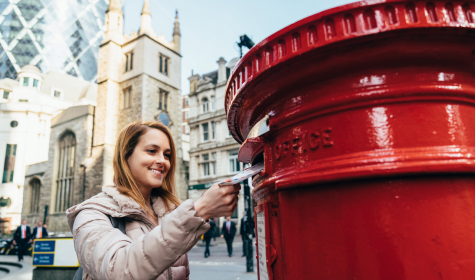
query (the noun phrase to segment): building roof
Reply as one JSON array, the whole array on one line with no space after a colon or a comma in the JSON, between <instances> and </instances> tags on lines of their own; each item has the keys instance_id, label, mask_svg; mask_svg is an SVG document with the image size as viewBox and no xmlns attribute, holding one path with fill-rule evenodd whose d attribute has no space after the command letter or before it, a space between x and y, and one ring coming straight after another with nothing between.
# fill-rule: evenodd
<instances>
[{"instance_id":1,"label":"building roof","mask_svg":"<svg viewBox=\"0 0 475 280\"><path fill-rule=\"evenodd\" d=\"M14 80L7 78L0 80L0 89L3 89L8 91L12 91L13 89L13 87L19 86L19 82L16 80Z\"/></svg>"},{"instance_id":2,"label":"building roof","mask_svg":"<svg viewBox=\"0 0 475 280\"><path fill-rule=\"evenodd\" d=\"M94 114L94 106L92 105L83 105L79 106L76 106L70 107L66 109L51 120L51 127L53 127L67 122L81 117Z\"/></svg>"},{"instance_id":3,"label":"building roof","mask_svg":"<svg viewBox=\"0 0 475 280\"><path fill-rule=\"evenodd\" d=\"M203 75L202 78L203 79L210 78L212 83L215 84L217 84L218 75L218 71L217 70Z\"/></svg>"},{"instance_id":4,"label":"building roof","mask_svg":"<svg viewBox=\"0 0 475 280\"><path fill-rule=\"evenodd\" d=\"M97 101L97 84L90 82L84 80L67 74L52 70L47 73L43 75L43 87L42 92L48 94L55 90L62 92L64 100L72 102L76 102L83 98L93 101Z\"/></svg>"},{"instance_id":5,"label":"building roof","mask_svg":"<svg viewBox=\"0 0 475 280\"><path fill-rule=\"evenodd\" d=\"M26 65L22 67L20 72L25 72L23 71L31 72L35 72L41 75L42 73L41 71L37 66L33 65Z\"/></svg>"}]
</instances>

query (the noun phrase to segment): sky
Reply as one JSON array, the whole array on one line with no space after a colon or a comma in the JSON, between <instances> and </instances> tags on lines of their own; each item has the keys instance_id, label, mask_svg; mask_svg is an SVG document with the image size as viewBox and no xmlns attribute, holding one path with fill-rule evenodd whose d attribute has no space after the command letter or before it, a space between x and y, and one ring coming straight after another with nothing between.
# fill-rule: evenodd
<instances>
[{"instance_id":1,"label":"sky","mask_svg":"<svg viewBox=\"0 0 475 280\"><path fill-rule=\"evenodd\" d=\"M156 34L163 34L170 42L172 38L175 14L178 9L181 34L181 41L182 67L181 80L182 94L189 94L189 85L188 78L194 70L194 74L204 74L218 69L216 61L221 57L228 61L239 56L239 50L236 43L241 35L247 34L256 44L277 31L303 18L333 7L350 3L355 1L341 0L257 0L226 1L222 0L149 0L152 18L152 25ZM134 29L137 33L140 26L140 16L143 5L143 0L123 0L125 24L125 33L130 34Z\"/></svg>"}]
</instances>

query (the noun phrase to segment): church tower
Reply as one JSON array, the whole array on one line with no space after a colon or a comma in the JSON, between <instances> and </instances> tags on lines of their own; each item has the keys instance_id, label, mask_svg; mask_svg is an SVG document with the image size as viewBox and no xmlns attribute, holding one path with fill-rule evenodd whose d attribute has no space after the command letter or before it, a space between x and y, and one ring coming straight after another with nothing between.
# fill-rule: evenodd
<instances>
[{"instance_id":1,"label":"church tower","mask_svg":"<svg viewBox=\"0 0 475 280\"><path fill-rule=\"evenodd\" d=\"M181 41L180 43L181 37L179 25L178 16L178 10L176 10L176 13L174 27L173 36L174 50L178 52L180 52L180 47Z\"/></svg>"},{"instance_id":2,"label":"church tower","mask_svg":"<svg viewBox=\"0 0 475 280\"><path fill-rule=\"evenodd\" d=\"M106 26L105 37L100 47L99 54L98 77L98 91L94 130L93 152L88 168L88 182L98 190L100 186L113 184L113 168L112 163L115 145L118 134L126 125L132 122L142 120L158 120L168 126L172 133L177 151L176 185L181 199L186 199L187 187L184 176L183 158L181 144L181 64L179 23L176 15L172 41L167 41L164 35L156 35L152 26L152 16L150 11L149 0L144 0L141 16L141 24L138 33L134 32L128 36L123 34L123 16L120 0L111 0L106 13Z\"/></svg>"}]
</instances>

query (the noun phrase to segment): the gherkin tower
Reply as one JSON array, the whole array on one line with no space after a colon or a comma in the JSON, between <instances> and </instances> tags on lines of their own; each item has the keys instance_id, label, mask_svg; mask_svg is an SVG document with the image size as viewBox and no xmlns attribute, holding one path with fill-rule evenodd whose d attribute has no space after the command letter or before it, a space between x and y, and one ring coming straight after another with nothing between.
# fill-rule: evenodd
<instances>
[{"instance_id":1,"label":"the gherkin tower","mask_svg":"<svg viewBox=\"0 0 475 280\"><path fill-rule=\"evenodd\" d=\"M30 64L38 66L45 73L52 69L63 72L91 81L96 81L97 69L98 49L103 38L104 28L104 15L110 0L0 0L0 79L7 78L16 79L18 71L25 65Z\"/></svg>"}]
</instances>

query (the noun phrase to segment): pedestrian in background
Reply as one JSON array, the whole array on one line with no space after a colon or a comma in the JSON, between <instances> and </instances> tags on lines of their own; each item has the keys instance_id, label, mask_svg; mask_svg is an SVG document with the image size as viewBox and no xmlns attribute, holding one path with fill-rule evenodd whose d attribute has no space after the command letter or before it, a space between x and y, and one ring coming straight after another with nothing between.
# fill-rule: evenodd
<instances>
[{"instance_id":1,"label":"pedestrian in background","mask_svg":"<svg viewBox=\"0 0 475 280\"><path fill-rule=\"evenodd\" d=\"M254 227L255 229L255 224L253 219L250 219L249 224L249 228L247 228L248 223L247 222L247 214L245 210L243 213L243 218L241 219L240 234L243 244L243 253L242 257L248 256L247 255L247 248L246 243L245 241L249 239L249 234L252 234L252 238L256 237L255 236L255 234Z\"/></svg>"},{"instance_id":2,"label":"pedestrian in background","mask_svg":"<svg viewBox=\"0 0 475 280\"><path fill-rule=\"evenodd\" d=\"M215 228L216 227L216 223L214 222L214 218L212 218L209 220L210 228L204 235L204 239L206 243L206 246L204 254L205 258L209 257L210 256L210 252L209 245L210 247L211 238L213 237Z\"/></svg>"},{"instance_id":3,"label":"pedestrian in background","mask_svg":"<svg viewBox=\"0 0 475 280\"><path fill-rule=\"evenodd\" d=\"M236 233L236 227L235 222L231 221L231 217L227 216L222 228L222 233L221 237L224 237L225 241L226 241L228 253L229 257L232 257L233 250L232 245L234 237Z\"/></svg>"},{"instance_id":4,"label":"pedestrian in background","mask_svg":"<svg viewBox=\"0 0 475 280\"><path fill-rule=\"evenodd\" d=\"M70 229L73 235L76 254L82 270L78 269L78 278L91 280L130 279L185 280L191 278L187 254L210 227L208 219L232 214L237 206L240 185L221 186L217 183L213 185L195 202L190 199L183 202L178 197L175 183L176 153L172 135L169 129L160 122L135 122L125 127L118 135L113 161L114 186L103 186L102 192L79 204L68 209L66 213ZM118 222L118 229L112 225L113 220Z\"/></svg>"},{"instance_id":5,"label":"pedestrian in background","mask_svg":"<svg viewBox=\"0 0 475 280\"><path fill-rule=\"evenodd\" d=\"M37 227L34 228L32 236L30 240L30 244L33 240L31 239L39 239L48 237L48 233L46 228L44 227L42 222L41 221L37 223Z\"/></svg>"},{"instance_id":6,"label":"pedestrian in background","mask_svg":"<svg viewBox=\"0 0 475 280\"><path fill-rule=\"evenodd\" d=\"M15 230L13 244L18 246L18 259L19 263L22 259L23 261L23 256L26 252L28 248L28 244L31 236L31 231L29 226L27 226L27 220L23 219L20 226Z\"/></svg>"}]
</instances>

